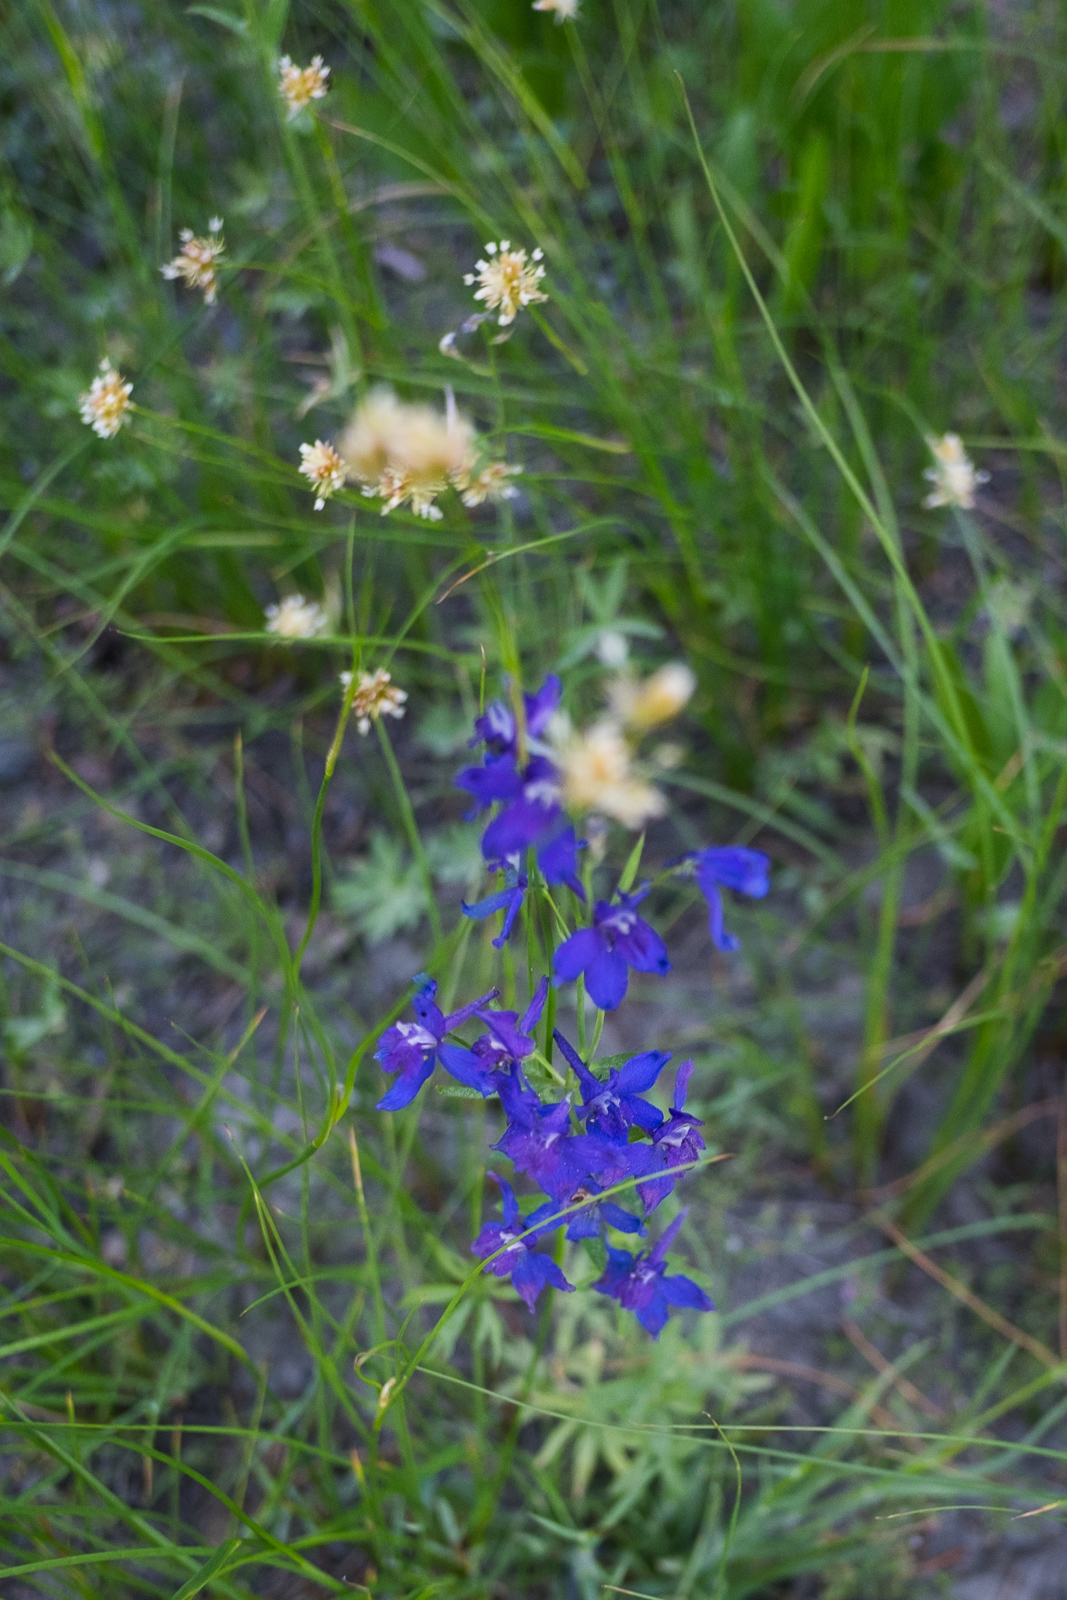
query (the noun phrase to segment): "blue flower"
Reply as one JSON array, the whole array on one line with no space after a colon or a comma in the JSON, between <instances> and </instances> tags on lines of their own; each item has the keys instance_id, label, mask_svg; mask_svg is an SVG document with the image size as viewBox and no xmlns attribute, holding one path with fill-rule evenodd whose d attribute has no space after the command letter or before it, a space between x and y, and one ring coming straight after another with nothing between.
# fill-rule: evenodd
<instances>
[{"instance_id":1,"label":"blue flower","mask_svg":"<svg viewBox=\"0 0 1067 1600\"><path fill-rule=\"evenodd\" d=\"M495 948L501 948L509 938L528 887L528 876L510 863L503 867L505 874L504 888L471 905L462 901L462 911L468 917L481 920L501 910L506 913L500 934L492 942ZM566 883L581 900L585 900L584 890L577 876L577 852L586 842L577 840L573 827L567 827L553 839L537 850L537 863L548 885Z\"/></svg>"},{"instance_id":2,"label":"blue flower","mask_svg":"<svg viewBox=\"0 0 1067 1600\"><path fill-rule=\"evenodd\" d=\"M541 741L558 706L561 692L560 680L552 674L535 694L524 696L527 747L530 757L522 771L518 767L520 735L513 709L502 701L494 701L476 721L473 743L484 742L486 750L482 765L464 768L454 779L457 786L473 794L477 810L499 803L504 807L486 828L481 845L486 862L518 865L518 859L529 847L542 844L562 818L558 771ZM563 875L552 881L567 881Z\"/></svg>"},{"instance_id":3,"label":"blue flower","mask_svg":"<svg viewBox=\"0 0 1067 1600\"><path fill-rule=\"evenodd\" d=\"M573 1241L600 1236L603 1226L608 1225L623 1232L644 1235L644 1225L641 1220L610 1200L598 1200L602 1187L590 1177L566 1199L567 1207L583 1202L582 1209L569 1219L566 1234L567 1239ZM557 1210L556 1203L550 1202L534 1216Z\"/></svg>"},{"instance_id":4,"label":"blue flower","mask_svg":"<svg viewBox=\"0 0 1067 1600\"><path fill-rule=\"evenodd\" d=\"M493 1173L488 1173L501 1189L503 1204L503 1222L487 1222L470 1248L482 1261L503 1249L503 1253L488 1263L488 1271L499 1277L511 1277L513 1286L531 1313L542 1290L550 1285L571 1293L574 1287L566 1279L560 1269L550 1257L535 1252L532 1248L540 1234L532 1234L526 1239L519 1237L525 1230L511 1185Z\"/></svg>"},{"instance_id":5,"label":"blue flower","mask_svg":"<svg viewBox=\"0 0 1067 1600\"><path fill-rule=\"evenodd\" d=\"M418 985L412 1000L412 1008L417 1019L415 1023L398 1022L385 1030L375 1054L384 1071L398 1075L393 1085L376 1105L376 1109L393 1111L408 1106L431 1075L442 1052L442 1044L447 1033L467 1020L499 992L496 988L446 1017L435 1003L437 982L420 973L415 980Z\"/></svg>"},{"instance_id":6,"label":"blue flower","mask_svg":"<svg viewBox=\"0 0 1067 1600\"><path fill-rule=\"evenodd\" d=\"M648 1153L647 1170L660 1173L638 1184L638 1191L648 1216L673 1189L677 1179L670 1174L671 1169L696 1160L706 1147L699 1130L703 1122L683 1109L690 1079L694 1069L692 1060L687 1060L679 1066L670 1114L652 1133L652 1146Z\"/></svg>"},{"instance_id":7,"label":"blue flower","mask_svg":"<svg viewBox=\"0 0 1067 1600\"><path fill-rule=\"evenodd\" d=\"M716 947L723 951L733 951L739 947L739 941L724 930L721 888L727 888L752 898L762 898L768 893L770 860L762 851L741 847L710 848L688 854L684 859L696 862L695 879L709 906L709 932Z\"/></svg>"},{"instance_id":8,"label":"blue flower","mask_svg":"<svg viewBox=\"0 0 1067 1600\"><path fill-rule=\"evenodd\" d=\"M518 731L513 708L500 700L489 703L485 713L474 720L475 736L471 741L472 745L484 742L490 756L516 756L518 748ZM537 692L523 695L527 738L537 740L544 734L559 704L562 688L560 679L551 673Z\"/></svg>"},{"instance_id":9,"label":"blue flower","mask_svg":"<svg viewBox=\"0 0 1067 1600\"><path fill-rule=\"evenodd\" d=\"M534 1050L533 1028L540 1019L548 994L548 981L543 977L528 1007L519 1021L515 1012L499 1010L478 1010L476 1014L490 1029L469 1047L446 1043L439 1047L439 1058L451 1075L464 1085L477 1089L484 1097L499 1092L501 1079Z\"/></svg>"},{"instance_id":10,"label":"blue flower","mask_svg":"<svg viewBox=\"0 0 1067 1600\"><path fill-rule=\"evenodd\" d=\"M621 1181L632 1174L626 1158L627 1147L591 1134L570 1135L571 1104L569 1098L545 1106L527 1085L519 1066L494 1080L509 1123L504 1134L493 1148L510 1158L518 1171L525 1173L556 1202L565 1206L571 1195L594 1179L607 1177L608 1182Z\"/></svg>"},{"instance_id":11,"label":"blue flower","mask_svg":"<svg viewBox=\"0 0 1067 1600\"><path fill-rule=\"evenodd\" d=\"M663 941L635 909L648 892L647 886L630 895L620 894L617 906L599 900L595 905L592 927L578 929L556 951L553 964L556 983L569 981L584 973L587 992L600 1009L615 1009L625 996L628 984L628 968L641 972L666 973L672 967Z\"/></svg>"},{"instance_id":12,"label":"blue flower","mask_svg":"<svg viewBox=\"0 0 1067 1600\"><path fill-rule=\"evenodd\" d=\"M711 1312L715 1306L699 1285L684 1275L666 1275L666 1254L686 1214L682 1212L670 1225L652 1249L635 1257L629 1252L607 1247L608 1265L604 1273L591 1287L616 1299L626 1309L633 1311L644 1328L656 1339L667 1321L671 1306Z\"/></svg>"},{"instance_id":13,"label":"blue flower","mask_svg":"<svg viewBox=\"0 0 1067 1600\"><path fill-rule=\"evenodd\" d=\"M536 845L557 826L562 816L558 772L555 766L547 757L534 756L522 774L518 792L490 822L482 837L482 853L488 863L521 855L528 848Z\"/></svg>"},{"instance_id":14,"label":"blue flower","mask_svg":"<svg viewBox=\"0 0 1067 1600\"><path fill-rule=\"evenodd\" d=\"M471 793L477 803L474 810L466 816L465 820L471 820L478 811L499 802L510 802L518 799L522 793L523 781L511 757L488 760L482 765L473 765L463 769L455 776L454 785Z\"/></svg>"},{"instance_id":15,"label":"blue flower","mask_svg":"<svg viewBox=\"0 0 1067 1600\"><path fill-rule=\"evenodd\" d=\"M583 1103L579 1116L585 1119L590 1130L597 1130L612 1140L625 1141L632 1125L650 1133L664 1121L661 1110L640 1097L642 1091L652 1088L662 1068L670 1059L670 1053L652 1050L631 1057L620 1069L610 1068L606 1082L599 1081L583 1063L575 1050L557 1028L553 1037L578 1077Z\"/></svg>"}]
</instances>

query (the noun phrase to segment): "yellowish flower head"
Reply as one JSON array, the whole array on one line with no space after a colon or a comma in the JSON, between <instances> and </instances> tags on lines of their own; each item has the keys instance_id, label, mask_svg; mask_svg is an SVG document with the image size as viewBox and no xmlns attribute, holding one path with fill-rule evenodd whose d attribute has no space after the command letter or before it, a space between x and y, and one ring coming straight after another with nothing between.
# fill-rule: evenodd
<instances>
[{"instance_id":1,"label":"yellowish flower head","mask_svg":"<svg viewBox=\"0 0 1067 1600\"><path fill-rule=\"evenodd\" d=\"M511 325L521 308L535 302L547 301L548 296L538 287L545 274L541 249L535 249L528 260L526 249L512 249L510 241L502 240L498 243L488 243L485 248L488 259L479 259L475 271L464 276L466 285L478 284L474 299L485 303L487 310L501 309L498 319L499 326Z\"/></svg>"},{"instance_id":2,"label":"yellowish flower head","mask_svg":"<svg viewBox=\"0 0 1067 1600\"><path fill-rule=\"evenodd\" d=\"M974 507L976 487L989 481L989 473L977 471L965 452L960 437L952 432L938 439L929 439L928 444L935 458L935 465L925 470L924 477L934 486L922 503L927 509L951 505L970 510Z\"/></svg>"},{"instance_id":3,"label":"yellowish flower head","mask_svg":"<svg viewBox=\"0 0 1067 1600\"><path fill-rule=\"evenodd\" d=\"M428 405L402 403L389 388L377 388L359 405L342 440L342 451L349 475L362 486L363 494L381 498L383 515L409 501L414 513L436 521L442 515L433 500L451 484L469 482L474 463L475 430L469 419L457 411L451 400L444 415Z\"/></svg>"},{"instance_id":4,"label":"yellowish flower head","mask_svg":"<svg viewBox=\"0 0 1067 1600\"><path fill-rule=\"evenodd\" d=\"M343 459L331 443L316 440L313 446L303 442L300 447L301 464L298 471L306 477L316 492L315 510L322 509L328 497L344 486L347 468Z\"/></svg>"},{"instance_id":5,"label":"yellowish flower head","mask_svg":"<svg viewBox=\"0 0 1067 1600\"><path fill-rule=\"evenodd\" d=\"M619 677L609 686L609 698L613 714L635 733L642 734L677 716L685 707L696 687L696 679L690 668L683 663L670 663L660 668L642 682L628 676Z\"/></svg>"},{"instance_id":6,"label":"yellowish flower head","mask_svg":"<svg viewBox=\"0 0 1067 1600\"><path fill-rule=\"evenodd\" d=\"M279 604L269 606L266 611L266 631L285 642L315 638L328 630L328 619L322 607L317 602L306 600L299 594L285 597Z\"/></svg>"},{"instance_id":7,"label":"yellowish flower head","mask_svg":"<svg viewBox=\"0 0 1067 1600\"><path fill-rule=\"evenodd\" d=\"M327 92L327 84L330 68L324 65L321 55L316 55L309 66L302 69L295 66L289 56L283 56L279 62L279 92L287 105L287 120L291 120L313 100L324 98Z\"/></svg>"},{"instance_id":8,"label":"yellowish flower head","mask_svg":"<svg viewBox=\"0 0 1067 1600\"><path fill-rule=\"evenodd\" d=\"M576 19L579 11L579 0L534 0L533 7L534 11L549 12L554 12L556 24L560 24L565 21Z\"/></svg>"},{"instance_id":9,"label":"yellowish flower head","mask_svg":"<svg viewBox=\"0 0 1067 1600\"><path fill-rule=\"evenodd\" d=\"M563 804L577 817L592 812L617 820L628 828L637 830L666 810L663 795L633 772L630 748L616 723L603 720L580 732L574 730L566 718L557 716L549 730L554 759L560 771Z\"/></svg>"},{"instance_id":10,"label":"yellowish flower head","mask_svg":"<svg viewBox=\"0 0 1067 1600\"><path fill-rule=\"evenodd\" d=\"M93 379L89 390L80 397L80 414L82 419L101 438L113 438L127 420L132 385L124 380L122 375L111 367L110 361L106 358L101 362L98 375Z\"/></svg>"},{"instance_id":11,"label":"yellowish flower head","mask_svg":"<svg viewBox=\"0 0 1067 1600\"><path fill-rule=\"evenodd\" d=\"M360 672L352 704L358 730L361 735L368 735L372 721L384 714L399 719L404 716L404 704L408 697L407 692L391 684L391 675L383 669L378 669L373 673ZM346 694L352 682L352 673L347 671L340 674L340 680Z\"/></svg>"},{"instance_id":12,"label":"yellowish flower head","mask_svg":"<svg viewBox=\"0 0 1067 1600\"><path fill-rule=\"evenodd\" d=\"M187 288L203 290L205 304L213 304L217 294L217 265L224 253L225 247L221 236L222 218L215 217L210 220L208 237L195 237L190 229L183 229L180 233L182 248L174 258L159 269L167 280L181 279Z\"/></svg>"}]
</instances>

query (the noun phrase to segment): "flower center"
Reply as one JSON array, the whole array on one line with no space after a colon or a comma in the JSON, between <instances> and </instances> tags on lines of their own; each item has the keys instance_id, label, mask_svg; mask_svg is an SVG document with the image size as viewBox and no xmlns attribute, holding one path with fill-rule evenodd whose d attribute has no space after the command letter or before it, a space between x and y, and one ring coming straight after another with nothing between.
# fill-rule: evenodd
<instances>
[{"instance_id":1,"label":"flower center","mask_svg":"<svg viewBox=\"0 0 1067 1600\"><path fill-rule=\"evenodd\" d=\"M398 1031L407 1042L425 1049L437 1047L439 1040L421 1024L398 1022L396 1026Z\"/></svg>"}]
</instances>

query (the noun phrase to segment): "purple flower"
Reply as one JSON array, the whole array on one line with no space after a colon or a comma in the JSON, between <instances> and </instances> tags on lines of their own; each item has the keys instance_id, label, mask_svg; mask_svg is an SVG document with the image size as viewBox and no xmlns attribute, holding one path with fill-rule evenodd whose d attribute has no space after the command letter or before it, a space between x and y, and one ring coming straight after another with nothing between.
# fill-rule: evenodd
<instances>
[{"instance_id":1,"label":"purple flower","mask_svg":"<svg viewBox=\"0 0 1067 1600\"><path fill-rule=\"evenodd\" d=\"M660 1071L670 1058L670 1053L652 1050L636 1055L625 1062L620 1069L610 1068L606 1082L602 1082L594 1076L559 1030L554 1030L554 1038L578 1077L584 1106L578 1115L587 1120L587 1126L612 1140L625 1141L631 1125L650 1132L660 1126L664 1119L660 1109L640 1098L640 1093L653 1087Z\"/></svg>"},{"instance_id":2,"label":"purple flower","mask_svg":"<svg viewBox=\"0 0 1067 1600\"><path fill-rule=\"evenodd\" d=\"M443 1040L448 1032L464 1022L499 992L495 989L446 1017L435 1003L437 982L420 973L415 980L418 985L412 1000L412 1008L417 1019L415 1023L399 1022L387 1028L374 1055L386 1072L398 1074L393 1085L376 1105L376 1109L393 1111L408 1106L432 1073L441 1053Z\"/></svg>"},{"instance_id":3,"label":"purple flower","mask_svg":"<svg viewBox=\"0 0 1067 1600\"><path fill-rule=\"evenodd\" d=\"M708 904L710 935L715 946L722 951L733 951L739 947L739 941L724 930L721 888L727 888L752 898L762 898L768 893L770 860L764 852L742 847L706 848L682 858L696 862L696 881Z\"/></svg>"},{"instance_id":4,"label":"purple flower","mask_svg":"<svg viewBox=\"0 0 1067 1600\"><path fill-rule=\"evenodd\" d=\"M644 1328L656 1339L668 1319L670 1306L709 1311L714 1309L713 1303L695 1281L683 1275L665 1275L666 1254L686 1214L682 1212L669 1226L658 1242L650 1250L635 1257L629 1252L607 1247L608 1265L602 1276L593 1284L593 1288L618 1300L624 1308L633 1311Z\"/></svg>"},{"instance_id":5,"label":"purple flower","mask_svg":"<svg viewBox=\"0 0 1067 1600\"><path fill-rule=\"evenodd\" d=\"M485 1096L498 1092L509 1069L527 1057L535 1047L532 1031L543 1011L548 991L548 981L543 977L528 1007L519 1021L515 1012L498 1010L478 1010L476 1014L490 1029L469 1047L445 1043L438 1050L440 1061L455 1079Z\"/></svg>"},{"instance_id":6,"label":"purple flower","mask_svg":"<svg viewBox=\"0 0 1067 1600\"><path fill-rule=\"evenodd\" d=\"M488 760L481 766L473 765L461 770L454 779L454 785L471 793L476 802L475 810L467 814L466 820L473 818L479 810L490 806L497 802L509 802L517 800L522 793L523 781L510 756Z\"/></svg>"},{"instance_id":7,"label":"purple flower","mask_svg":"<svg viewBox=\"0 0 1067 1600\"><path fill-rule=\"evenodd\" d=\"M501 932L492 942L495 948L501 948L509 938L528 887L528 877L511 863L504 866L506 887L471 905L462 901L462 912L470 918L481 920L503 909L505 916ZM537 849L537 863L548 885L566 883L581 900L585 900L584 890L577 876L577 852L585 843L576 839L573 827L567 827L551 841Z\"/></svg>"},{"instance_id":8,"label":"purple flower","mask_svg":"<svg viewBox=\"0 0 1067 1600\"><path fill-rule=\"evenodd\" d=\"M566 1199L566 1208L587 1201L579 1212L569 1218L566 1235L568 1240L575 1241L599 1236L605 1224L627 1233L644 1234L644 1222L610 1200L598 1200L602 1187L592 1179L588 1179ZM538 1214L558 1211L556 1202L549 1202L548 1206L541 1208Z\"/></svg>"},{"instance_id":9,"label":"purple flower","mask_svg":"<svg viewBox=\"0 0 1067 1600\"><path fill-rule=\"evenodd\" d=\"M503 1202L503 1222L487 1222L470 1248L482 1261L503 1249L503 1253L488 1263L488 1271L499 1277L511 1277L513 1286L531 1313L542 1290L550 1285L568 1292L573 1292L573 1287L550 1257L535 1252L531 1247L540 1235L532 1234L526 1239L519 1237L525 1231L513 1190L506 1180L489 1173L501 1190Z\"/></svg>"},{"instance_id":10,"label":"purple flower","mask_svg":"<svg viewBox=\"0 0 1067 1600\"><path fill-rule=\"evenodd\" d=\"M648 892L647 886L630 895L620 894L617 906L599 900L594 906L593 926L578 929L555 951L554 976L557 983L569 981L584 973L586 989L596 1005L603 1010L615 1009L626 995L629 968L641 972L667 973L671 965L665 946L659 936L635 910Z\"/></svg>"},{"instance_id":11,"label":"purple flower","mask_svg":"<svg viewBox=\"0 0 1067 1600\"><path fill-rule=\"evenodd\" d=\"M677 1179L670 1174L671 1169L696 1160L706 1147L699 1130L703 1122L683 1109L690 1079L694 1069L692 1059L679 1065L670 1115L652 1134L652 1146L648 1153L648 1171L661 1174L638 1184L638 1191L648 1216L673 1189Z\"/></svg>"},{"instance_id":12,"label":"purple flower","mask_svg":"<svg viewBox=\"0 0 1067 1600\"><path fill-rule=\"evenodd\" d=\"M507 1131L493 1148L510 1158L518 1171L525 1173L556 1202L564 1206L575 1191L588 1185L590 1179L608 1177L607 1182L621 1181L632 1174L626 1158L626 1148L592 1134L570 1135L571 1099L544 1106L525 1082L520 1067L515 1066L509 1074L498 1076L494 1081L508 1119Z\"/></svg>"},{"instance_id":13,"label":"purple flower","mask_svg":"<svg viewBox=\"0 0 1067 1600\"><path fill-rule=\"evenodd\" d=\"M527 875L509 867L505 871L505 887L473 904L461 901L461 908L464 915L475 920L482 920L501 910L506 911L500 934L492 940L493 946L499 949L508 941L523 901L528 885Z\"/></svg>"},{"instance_id":14,"label":"purple flower","mask_svg":"<svg viewBox=\"0 0 1067 1600\"><path fill-rule=\"evenodd\" d=\"M554 830L562 815L557 768L547 757L536 756L528 764L522 775L518 793L489 824L482 838L482 854L488 862L503 860L519 855Z\"/></svg>"},{"instance_id":15,"label":"purple flower","mask_svg":"<svg viewBox=\"0 0 1067 1600\"><path fill-rule=\"evenodd\" d=\"M471 743L484 742L490 755L499 756L505 755L516 756L518 747L518 731L513 708L505 702L499 700L490 703L485 713L474 721L475 736ZM560 679L551 673L540 689L533 694L523 694L527 738L538 740L545 732L558 706L562 690Z\"/></svg>"}]
</instances>

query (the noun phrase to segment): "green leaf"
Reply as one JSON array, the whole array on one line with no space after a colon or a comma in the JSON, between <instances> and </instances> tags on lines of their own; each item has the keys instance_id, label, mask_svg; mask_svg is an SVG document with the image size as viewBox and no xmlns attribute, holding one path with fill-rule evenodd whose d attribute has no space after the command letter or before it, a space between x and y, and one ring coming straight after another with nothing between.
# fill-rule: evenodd
<instances>
[{"instance_id":1,"label":"green leaf","mask_svg":"<svg viewBox=\"0 0 1067 1600\"><path fill-rule=\"evenodd\" d=\"M628 858L619 881L619 889L621 893L627 893L635 881L642 855L645 839L645 835L643 831L638 838Z\"/></svg>"},{"instance_id":2,"label":"green leaf","mask_svg":"<svg viewBox=\"0 0 1067 1600\"><path fill-rule=\"evenodd\" d=\"M383 832L372 835L368 856L333 886L333 902L336 912L353 918L359 930L371 945L383 942L397 933L417 926L427 911L426 888L418 865L396 839Z\"/></svg>"},{"instance_id":3,"label":"green leaf","mask_svg":"<svg viewBox=\"0 0 1067 1600\"><path fill-rule=\"evenodd\" d=\"M238 1536L225 1541L217 1549L212 1556L173 1596L173 1600L189 1600L203 1590L213 1577L217 1575L228 1559L243 1542Z\"/></svg>"},{"instance_id":4,"label":"green leaf","mask_svg":"<svg viewBox=\"0 0 1067 1600\"><path fill-rule=\"evenodd\" d=\"M248 24L246 19L237 16L220 8L208 5L194 5L187 8L187 14L204 17L217 23L239 36L246 36L248 32Z\"/></svg>"}]
</instances>

